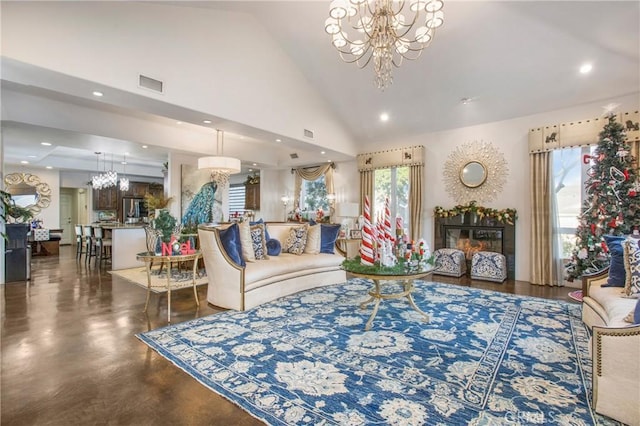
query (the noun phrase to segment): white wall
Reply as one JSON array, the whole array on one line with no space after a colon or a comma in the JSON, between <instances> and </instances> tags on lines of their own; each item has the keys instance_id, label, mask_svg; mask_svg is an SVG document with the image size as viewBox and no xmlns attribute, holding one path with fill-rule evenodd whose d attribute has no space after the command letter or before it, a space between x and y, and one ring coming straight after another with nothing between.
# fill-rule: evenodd
<instances>
[{"instance_id":1,"label":"white wall","mask_svg":"<svg viewBox=\"0 0 640 426\"><path fill-rule=\"evenodd\" d=\"M303 140L303 129L313 129L317 137L313 143L341 152L355 154L355 145L335 114L283 50L252 15L206 8L192 8L148 2L2 2L2 53L5 57L71 76L187 108L239 123L250 123L253 127L299 140ZM139 73L165 82L165 93L159 94L138 87ZM83 60L88 54L92 60Z\"/></svg>"},{"instance_id":2,"label":"white wall","mask_svg":"<svg viewBox=\"0 0 640 426\"><path fill-rule=\"evenodd\" d=\"M565 109L547 112L514 119L422 135L414 138L399 140L390 145L380 146L371 146L369 152L386 149L417 145L424 145L426 150L425 159L425 175L423 199L423 231L425 238L433 246L433 208L438 205L449 208L457 204L448 194L443 182L444 166L451 152L464 143L483 140L490 143L503 153L509 169L507 182L502 191L494 201L480 204L497 209L508 208L515 208L519 214L516 224L516 280L530 281L530 264L529 260L531 213L529 178L528 132L530 128L576 120L595 118L603 115L603 106L612 103L619 103L618 112L635 111L639 109L639 95L635 95L609 99ZM481 108L481 102L466 105L472 108Z\"/></svg>"}]
</instances>

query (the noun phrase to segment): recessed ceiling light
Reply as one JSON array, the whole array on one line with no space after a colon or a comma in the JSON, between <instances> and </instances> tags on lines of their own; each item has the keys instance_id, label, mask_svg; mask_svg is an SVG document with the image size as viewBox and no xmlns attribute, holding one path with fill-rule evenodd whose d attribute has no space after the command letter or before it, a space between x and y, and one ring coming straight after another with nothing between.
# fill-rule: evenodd
<instances>
[{"instance_id":1,"label":"recessed ceiling light","mask_svg":"<svg viewBox=\"0 0 640 426\"><path fill-rule=\"evenodd\" d=\"M99 91L93 91L93 93L92 94L97 97L102 97L103 95L103 93Z\"/></svg>"},{"instance_id":2,"label":"recessed ceiling light","mask_svg":"<svg viewBox=\"0 0 640 426\"><path fill-rule=\"evenodd\" d=\"M35 155L28 155L28 158L37 158L37 156Z\"/></svg>"},{"instance_id":3,"label":"recessed ceiling light","mask_svg":"<svg viewBox=\"0 0 640 426\"><path fill-rule=\"evenodd\" d=\"M389 114L385 112L383 113L381 113L379 119L380 117L380 121L385 122L389 120Z\"/></svg>"},{"instance_id":4,"label":"recessed ceiling light","mask_svg":"<svg viewBox=\"0 0 640 426\"><path fill-rule=\"evenodd\" d=\"M471 98L465 97L463 98L461 98L460 102L464 105L465 105L469 104L472 100Z\"/></svg>"},{"instance_id":5,"label":"recessed ceiling light","mask_svg":"<svg viewBox=\"0 0 640 426\"><path fill-rule=\"evenodd\" d=\"M19 163L24 164L29 164L29 161L23 160Z\"/></svg>"},{"instance_id":6,"label":"recessed ceiling light","mask_svg":"<svg viewBox=\"0 0 640 426\"><path fill-rule=\"evenodd\" d=\"M278 142L281 142L281 139L277 139L274 141Z\"/></svg>"},{"instance_id":7,"label":"recessed ceiling light","mask_svg":"<svg viewBox=\"0 0 640 426\"><path fill-rule=\"evenodd\" d=\"M250 169L247 170L250 172L252 172L254 170L250 168Z\"/></svg>"},{"instance_id":8,"label":"recessed ceiling light","mask_svg":"<svg viewBox=\"0 0 640 426\"><path fill-rule=\"evenodd\" d=\"M47 166L44 168L48 169L52 169L54 167L50 166Z\"/></svg>"},{"instance_id":9,"label":"recessed ceiling light","mask_svg":"<svg viewBox=\"0 0 640 426\"><path fill-rule=\"evenodd\" d=\"M122 165L126 165L129 164L125 161L122 161L121 163Z\"/></svg>"},{"instance_id":10,"label":"recessed ceiling light","mask_svg":"<svg viewBox=\"0 0 640 426\"><path fill-rule=\"evenodd\" d=\"M210 120L203 120L203 123L207 124L211 124L213 122Z\"/></svg>"},{"instance_id":11,"label":"recessed ceiling light","mask_svg":"<svg viewBox=\"0 0 640 426\"><path fill-rule=\"evenodd\" d=\"M180 125L184 123L180 121L178 121L177 120L176 124Z\"/></svg>"},{"instance_id":12,"label":"recessed ceiling light","mask_svg":"<svg viewBox=\"0 0 640 426\"><path fill-rule=\"evenodd\" d=\"M325 151L321 151L321 154L324 155L327 153Z\"/></svg>"},{"instance_id":13,"label":"recessed ceiling light","mask_svg":"<svg viewBox=\"0 0 640 426\"><path fill-rule=\"evenodd\" d=\"M580 68L580 73L585 74L589 73L592 69L593 68L592 64L588 63L584 63Z\"/></svg>"},{"instance_id":14,"label":"recessed ceiling light","mask_svg":"<svg viewBox=\"0 0 640 426\"><path fill-rule=\"evenodd\" d=\"M252 163L253 166L257 166L257 163Z\"/></svg>"},{"instance_id":15,"label":"recessed ceiling light","mask_svg":"<svg viewBox=\"0 0 640 426\"><path fill-rule=\"evenodd\" d=\"M52 144L48 142L41 142L41 145L46 146L51 146Z\"/></svg>"},{"instance_id":16,"label":"recessed ceiling light","mask_svg":"<svg viewBox=\"0 0 640 426\"><path fill-rule=\"evenodd\" d=\"M144 149L147 149L149 147L146 145L142 145L143 150Z\"/></svg>"}]
</instances>

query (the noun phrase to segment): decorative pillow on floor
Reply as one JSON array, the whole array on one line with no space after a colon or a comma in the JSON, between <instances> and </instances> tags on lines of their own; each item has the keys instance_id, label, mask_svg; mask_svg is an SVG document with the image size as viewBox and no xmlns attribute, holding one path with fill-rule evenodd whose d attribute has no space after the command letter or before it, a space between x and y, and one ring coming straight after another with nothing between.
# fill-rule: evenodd
<instances>
[{"instance_id":1,"label":"decorative pillow on floor","mask_svg":"<svg viewBox=\"0 0 640 426\"><path fill-rule=\"evenodd\" d=\"M610 253L610 264L608 276L608 282L601 287L625 287L625 277L624 250L622 246L623 241L627 238L623 236L604 235L604 238Z\"/></svg>"},{"instance_id":2,"label":"decorative pillow on floor","mask_svg":"<svg viewBox=\"0 0 640 426\"><path fill-rule=\"evenodd\" d=\"M266 242L267 250L267 255L270 256L278 256L281 252L281 244L279 240L275 239L270 239Z\"/></svg>"},{"instance_id":3,"label":"decorative pillow on floor","mask_svg":"<svg viewBox=\"0 0 640 426\"><path fill-rule=\"evenodd\" d=\"M305 225L291 227L287 238L285 242L283 252L290 253L300 255L304 252L305 247L307 238L307 232L308 224L303 224Z\"/></svg>"},{"instance_id":4,"label":"decorative pillow on floor","mask_svg":"<svg viewBox=\"0 0 640 426\"><path fill-rule=\"evenodd\" d=\"M316 254L320 253L321 243L321 225L318 224L308 227L307 234L307 238L305 246L304 253L312 254Z\"/></svg>"},{"instance_id":5,"label":"decorative pillow on floor","mask_svg":"<svg viewBox=\"0 0 640 426\"><path fill-rule=\"evenodd\" d=\"M258 224L250 226L250 230L253 250L255 259L258 260L264 260L268 259L267 249L266 244L266 236L265 225L261 223L262 224Z\"/></svg>"},{"instance_id":6,"label":"decorative pillow on floor","mask_svg":"<svg viewBox=\"0 0 640 426\"><path fill-rule=\"evenodd\" d=\"M625 273L626 271L625 287L624 292L626 296L636 298L640 297L640 249L636 241L632 239L629 239L623 242L624 253Z\"/></svg>"},{"instance_id":7,"label":"decorative pillow on floor","mask_svg":"<svg viewBox=\"0 0 640 426\"><path fill-rule=\"evenodd\" d=\"M334 249L336 240L338 236L341 226L340 224L329 225L321 224L321 242L320 253L334 254Z\"/></svg>"},{"instance_id":8,"label":"decorative pillow on floor","mask_svg":"<svg viewBox=\"0 0 640 426\"><path fill-rule=\"evenodd\" d=\"M224 249L233 262L240 266L247 266L242 256L242 250L240 246L240 240L239 229L238 224L233 224L227 228L219 231L219 235Z\"/></svg>"},{"instance_id":9,"label":"decorative pillow on floor","mask_svg":"<svg viewBox=\"0 0 640 426\"><path fill-rule=\"evenodd\" d=\"M253 248L253 244L251 234L251 228L250 223L246 221L239 224L239 232L242 256L245 261L250 262L255 262L255 254Z\"/></svg>"}]
</instances>

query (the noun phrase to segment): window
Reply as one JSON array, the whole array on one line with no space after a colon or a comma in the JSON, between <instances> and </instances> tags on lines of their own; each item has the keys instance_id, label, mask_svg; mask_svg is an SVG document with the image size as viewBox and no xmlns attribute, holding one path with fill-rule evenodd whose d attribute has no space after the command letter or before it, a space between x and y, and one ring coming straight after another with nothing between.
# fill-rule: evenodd
<instances>
[{"instance_id":1,"label":"window","mask_svg":"<svg viewBox=\"0 0 640 426\"><path fill-rule=\"evenodd\" d=\"M244 184L231 184L229 190L229 214L230 218L239 217L243 215L245 211L244 207L245 203L245 196L246 188Z\"/></svg>"},{"instance_id":2,"label":"window","mask_svg":"<svg viewBox=\"0 0 640 426\"><path fill-rule=\"evenodd\" d=\"M585 146L565 149L554 150L552 154L553 170L552 190L555 195L556 225L554 233L560 241L560 256L564 259L570 259L576 243L576 232L579 222L578 218L581 213L582 206L586 196L584 183L587 177L587 173L590 166L582 161L585 155L591 155L596 147Z\"/></svg>"},{"instance_id":3,"label":"window","mask_svg":"<svg viewBox=\"0 0 640 426\"><path fill-rule=\"evenodd\" d=\"M303 180L302 183L300 198L300 207L302 211L302 214L305 219L315 218L315 213L320 207L326 215L329 211L329 206L325 181L325 177L323 174L321 177L313 181Z\"/></svg>"},{"instance_id":4,"label":"window","mask_svg":"<svg viewBox=\"0 0 640 426\"><path fill-rule=\"evenodd\" d=\"M407 230L406 234L410 234L409 225L409 191L410 187L409 172L409 167L395 167L393 168L375 170L374 181L374 199L372 203L372 222L376 222L380 218L384 217L384 205L387 198L389 199L392 228L395 229L395 217L400 216L403 221L403 227Z\"/></svg>"}]
</instances>

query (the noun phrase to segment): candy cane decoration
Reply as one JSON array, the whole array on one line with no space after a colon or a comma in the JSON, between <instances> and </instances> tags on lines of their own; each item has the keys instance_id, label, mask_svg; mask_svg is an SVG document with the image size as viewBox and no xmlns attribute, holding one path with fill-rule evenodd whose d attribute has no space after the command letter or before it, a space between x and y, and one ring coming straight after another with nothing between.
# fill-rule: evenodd
<instances>
[{"instance_id":1,"label":"candy cane decoration","mask_svg":"<svg viewBox=\"0 0 640 426\"><path fill-rule=\"evenodd\" d=\"M385 240L390 241L394 241L394 238L392 234L391 225L391 217L389 203L389 199L387 198L385 199L384 214L384 222L383 224L384 228Z\"/></svg>"},{"instance_id":2,"label":"candy cane decoration","mask_svg":"<svg viewBox=\"0 0 640 426\"><path fill-rule=\"evenodd\" d=\"M374 264L373 241L373 233L371 228L370 204L368 196L365 196L364 211L364 225L362 231L362 241L360 249L361 260L361 264L371 266Z\"/></svg>"}]
</instances>

